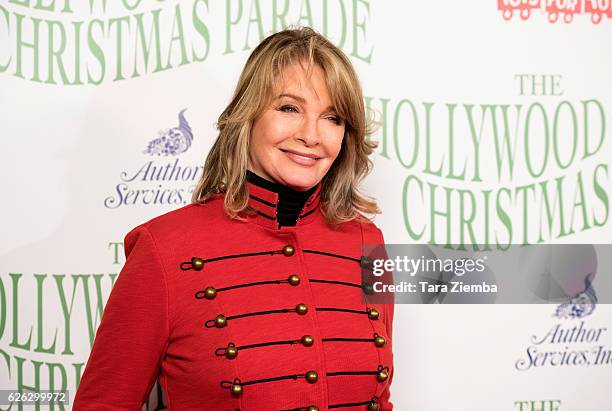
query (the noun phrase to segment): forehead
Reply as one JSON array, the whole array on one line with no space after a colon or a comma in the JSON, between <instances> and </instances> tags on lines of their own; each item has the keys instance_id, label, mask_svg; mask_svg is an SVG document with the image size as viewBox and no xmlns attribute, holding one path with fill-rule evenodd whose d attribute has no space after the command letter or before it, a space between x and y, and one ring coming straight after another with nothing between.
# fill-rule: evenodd
<instances>
[{"instance_id":1,"label":"forehead","mask_svg":"<svg viewBox=\"0 0 612 411\"><path fill-rule=\"evenodd\" d=\"M306 63L299 64L294 62L281 70L280 74L272 84L273 98L276 98L283 93L296 94L308 99L322 100L326 102L330 101L330 96L326 81L325 71L318 64L314 64L310 69L310 73L307 72L307 67Z\"/></svg>"}]
</instances>

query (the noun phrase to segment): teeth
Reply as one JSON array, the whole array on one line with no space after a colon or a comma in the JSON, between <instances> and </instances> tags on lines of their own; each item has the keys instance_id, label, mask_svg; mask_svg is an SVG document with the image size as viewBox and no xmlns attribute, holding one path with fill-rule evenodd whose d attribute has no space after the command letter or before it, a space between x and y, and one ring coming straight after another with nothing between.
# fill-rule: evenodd
<instances>
[{"instance_id":1,"label":"teeth","mask_svg":"<svg viewBox=\"0 0 612 411\"><path fill-rule=\"evenodd\" d=\"M318 158L315 158L303 156L295 153L289 152L287 152L287 153L305 160L318 160Z\"/></svg>"},{"instance_id":2,"label":"teeth","mask_svg":"<svg viewBox=\"0 0 612 411\"><path fill-rule=\"evenodd\" d=\"M314 160L314 158L302 156L297 154L293 154L296 156L306 160Z\"/></svg>"}]
</instances>

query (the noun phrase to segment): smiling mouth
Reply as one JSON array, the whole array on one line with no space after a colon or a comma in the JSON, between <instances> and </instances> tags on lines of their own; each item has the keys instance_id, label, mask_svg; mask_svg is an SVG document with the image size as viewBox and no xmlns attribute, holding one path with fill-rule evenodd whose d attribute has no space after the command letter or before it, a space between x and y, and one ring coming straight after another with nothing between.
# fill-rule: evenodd
<instances>
[{"instance_id":1,"label":"smiling mouth","mask_svg":"<svg viewBox=\"0 0 612 411\"><path fill-rule=\"evenodd\" d=\"M317 156L312 157L301 155L294 152L281 149L279 150L281 151L287 155L291 160L301 165L312 165L316 163L320 158L321 157L315 157Z\"/></svg>"}]
</instances>

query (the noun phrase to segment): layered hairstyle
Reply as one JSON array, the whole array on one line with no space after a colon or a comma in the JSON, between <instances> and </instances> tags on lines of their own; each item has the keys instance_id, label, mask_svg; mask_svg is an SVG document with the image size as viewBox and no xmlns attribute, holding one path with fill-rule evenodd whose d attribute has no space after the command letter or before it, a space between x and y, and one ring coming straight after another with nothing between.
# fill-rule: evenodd
<instances>
[{"instance_id":1,"label":"layered hairstyle","mask_svg":"<svg viewBox=\"0 0 612 411\"><path fill-rule=\"evenodd\" d=\"M361 85L352 64L346 55L322 35L308 27L291 27L266 37L250 54L240 76L231 101L219 117L216 124L219 134L205 161L203 173L195 188L192 198L192 203L202 203L224 191L224 208L229 217L241 219L243 214L249 213L246 174L248 164L251 129L255 121L273 99L274 85L282 79L284 69L294 64L306 64L308 74L314 65L318 65L324 72L327 86L335 111L345 121L345 133L338 156L322 180L320 205L322 213L329 224L335 225L355 219L363 220L368 218L363 214L379 214L380 210L375 200L358 192L358 184L372 170L372 162L368 157L378 145L369 139L377 123L366 112Z\"/></svg>"}]
</instances>

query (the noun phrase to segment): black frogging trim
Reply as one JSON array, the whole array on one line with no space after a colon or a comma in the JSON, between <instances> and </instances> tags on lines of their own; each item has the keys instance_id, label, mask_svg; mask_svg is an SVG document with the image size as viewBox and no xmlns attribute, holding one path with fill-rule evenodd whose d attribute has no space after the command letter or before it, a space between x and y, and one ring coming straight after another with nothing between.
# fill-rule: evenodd
<instances>
[{"instance_id":1,"label":"black frogging trim","mask_svg":"<svg viewBox=\"0 0 612 411\"><path fill-rule=\"evenodd\" d=\"M271 207L276 208L276 205L263 199L253 195L249 195L249 197L263 204Z\"/></svg>"}]
</instances>

